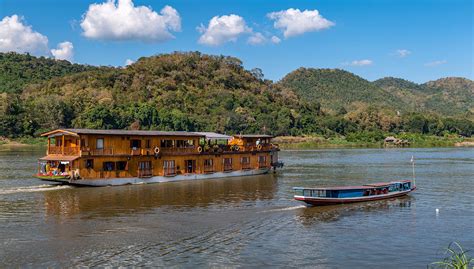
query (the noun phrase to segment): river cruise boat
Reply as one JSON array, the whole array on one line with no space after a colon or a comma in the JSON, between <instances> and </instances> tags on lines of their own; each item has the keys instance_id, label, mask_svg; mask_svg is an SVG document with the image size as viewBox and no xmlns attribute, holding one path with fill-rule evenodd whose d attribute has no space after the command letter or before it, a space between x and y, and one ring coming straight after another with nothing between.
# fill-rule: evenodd
<instances>
[{"instance_id":1,"label":"river cruise boat","mask_svg":"<svg viewBox=\"0 0 474 269\"><path fill-rule=\"evenodd\" d=\"M311 188L297 187L293 188L295 192L294 199L305 203L309 205L328 205L341 204L380 200L403 196L415 190L416 188L411 180L404 180L402 181L397 181L386 183L377 183L358 186L331 187L323 188Z\"/></svg>"},{"instance_id":2,"label":"river cruise boat","mask_svg":"<svg viewBox=\"0 0 474 269\"><path fill-rule=\"evenodd\" d=\"M278 160L279 146L271 143L272 136L266 135L241 135L229 136L221 134L206 132L179 132L128 130L63 129L57 129L41 135L48 138L47 155L39 159L37 178L44 180L78 185L99 186L149 183L245 176L264 174L283 165Z\"/></svg>"}]
</instances>

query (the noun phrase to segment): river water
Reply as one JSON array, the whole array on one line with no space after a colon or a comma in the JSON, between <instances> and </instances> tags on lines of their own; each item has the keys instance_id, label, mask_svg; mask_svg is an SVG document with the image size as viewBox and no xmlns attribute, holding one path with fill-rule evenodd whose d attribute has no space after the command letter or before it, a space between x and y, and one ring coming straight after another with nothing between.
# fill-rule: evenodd
<instances>
[{"instance_id":1,"label":"river water","mask_svg":"<svg viewBox=\"0 0 474 269\"><path fill-rule=\"evenodd\" d=\"M36 160L43 152L0 150L0 267L142 266L191 267L298 267L325 268L425 268L430 263L441 259L449 242L456 241L474 252L474 150L466 148L434 148L430 149L328 149L301 151L283 151L280 155L286 166L276 174L250 177L111 187L78 187L51 185L33 178L37 164ZM416 158L416 183L419 190L407 197L383 201L346 205L308 208L292 199L292 186L307 186L353 185L412 178L411 155Z\"/></svg>"}]
</instances>

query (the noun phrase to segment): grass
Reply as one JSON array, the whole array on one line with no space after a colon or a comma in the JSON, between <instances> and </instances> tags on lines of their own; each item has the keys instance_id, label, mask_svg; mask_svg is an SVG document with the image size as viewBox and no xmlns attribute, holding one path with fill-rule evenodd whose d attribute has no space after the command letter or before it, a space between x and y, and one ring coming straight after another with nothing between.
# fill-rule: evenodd
<instances>
[{"instance_id":1,"label":"grass","mask_svg":"<svg viewBox=\"0 0 474 269\"><path fill-rule=\"evenodd\" d=\"M447 256L441 261L435 262L431 264L432 265L427 267L430 268L454 269L469 269L469 266L474 262L474 258L469 257L467 254L468 251L463 249L460 244L456 242L452 242L448 247L445 254Z\"/></svg>"}]
</instances>

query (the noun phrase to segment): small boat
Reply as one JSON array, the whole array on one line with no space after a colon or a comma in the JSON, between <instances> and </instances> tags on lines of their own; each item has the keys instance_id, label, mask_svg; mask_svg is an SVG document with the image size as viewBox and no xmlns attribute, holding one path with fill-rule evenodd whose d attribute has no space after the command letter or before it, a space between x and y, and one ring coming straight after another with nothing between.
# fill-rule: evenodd
<instances>
[{"instance_id":1,"label":"small boat","mask_svg":"<svg viewBox=\"0 0 474 269\"><path fill-rule=\"evenodd\" d=\"M416 187L411 180L403 180L401 181L396 181L385 183L380 183L368 184L360 186L349 186L333 187L315 188L295 187L293 188L295 192L294 199L300 201L304 202L309 205L329 205L351 203L386 199L403 196L415 190Z\"/></svg>"}]
</instances>

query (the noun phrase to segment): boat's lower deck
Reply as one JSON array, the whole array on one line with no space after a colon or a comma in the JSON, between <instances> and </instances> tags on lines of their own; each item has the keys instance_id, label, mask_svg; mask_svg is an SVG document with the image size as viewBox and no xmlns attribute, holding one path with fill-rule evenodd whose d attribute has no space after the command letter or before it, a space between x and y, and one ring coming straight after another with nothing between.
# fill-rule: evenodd
<instances>
[{"instance_id":1,"label":"boat's lower deck","mask_svg":"<svg viewBox=\"0 0 474 269\"><path fill-rule=\"evenodd\" d=\"M132 184L143 184L167 182L181 181L192 180L209 179L220 178L232 177L247 176L265 174L269 172L271 168L259 168L261 169L243 170L224 172L217 172L206 174L185 174L173 176L156 176L145 178L140 178L136 177L130 178L119 178L97 179L80 179L76 180L65 178L41 177L40 179L47 181L56 182L67 184L75 185L88 186L114 186Z\"/></svg>"}]
</instances>

